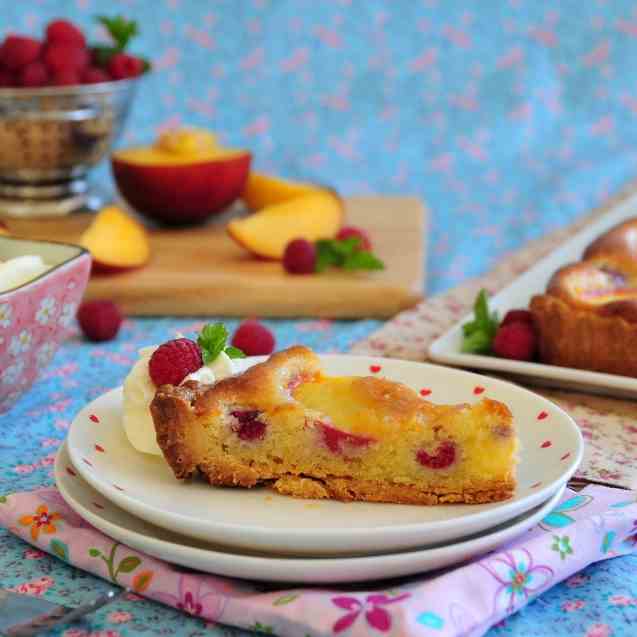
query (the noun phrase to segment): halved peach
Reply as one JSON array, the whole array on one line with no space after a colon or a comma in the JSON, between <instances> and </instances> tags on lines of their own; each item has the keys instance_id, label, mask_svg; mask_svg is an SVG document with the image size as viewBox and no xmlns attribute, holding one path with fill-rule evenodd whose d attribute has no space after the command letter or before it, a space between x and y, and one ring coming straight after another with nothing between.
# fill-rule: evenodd
<instances>
[{"instance_id":1,"label":"halved peach","mask_svg":"<svg viewBox=\"0 0 637 637\"><path fill-rule=\"evenodd\" d=\"M226 208L238 198L244 188L250 170L251 154L247 151L221 148L209 131L179 130L161 136L154 145L121 150L114 153L111 159L113 176L122 195L133 208L142 214L167 224L182 225L201 222Z\"/></svg>"},{"instance_id":2,"label":"halved peach","mask_svg":"<svg viewBox=\"0 0 637 637\"><path fill-rule=\"evenodd\" d=\"M150 246L146 230L142 225L119 208L115 206L107 206L98 213L89 227L85 230L80 239L80 244L91 252L93 260L93 272L100 273L113 273L140 267L146 264L150 257Z\"/></svg>"},{"instance_id":3,"label":"halved peach","mask_svg":"<svg viewBox=\"0 0 637 637\"><path fill-rule=\"evenodd\" d=\"M306 194L323 190L318 186L312 184L285 180L275 177L258 173L252 172L249 176L244 190L241 195L241 198L248 208L254 211L298 197Z\"/></svg>"},{"instance_id":4,"label":"halved peach","mask_svg":"<svg viewBox=\"0 0 637 637\"><path fill-rule=\"evenodd\" d=\"M269 206L246 217L231 221L227 227L227 232L239 244L257 256L270 259L282 259L287 244L293 239L304 238L310 241L334 237L342 224L344 212L341 200L330 191L315 190L311 193Z\"/></svg>"}]
</instances>

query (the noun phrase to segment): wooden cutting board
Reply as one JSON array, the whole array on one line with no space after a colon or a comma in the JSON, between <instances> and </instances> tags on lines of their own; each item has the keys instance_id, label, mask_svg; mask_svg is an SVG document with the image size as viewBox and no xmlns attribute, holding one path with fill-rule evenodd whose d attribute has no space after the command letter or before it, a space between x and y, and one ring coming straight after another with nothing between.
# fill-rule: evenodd
<instances>
[{"instance_id":1,"label":"wooden cutting board","mask_svg":"<svg viewBox=\"0 0 637 637\"><path fill-rule=\"evenodd\" d=\"M363 227L369 232L376 252L386 264L385 271L352 273L333 271L311 276L287 275L279 263L255 259L231 240L225 233L224 224L219 222L196 228L151 231L152 259L148 265L139 270L91 278L85 298L106 298L116 301L127 315L256 316L265 317L388 318L418 302L422 297L424 281L426 209L415 197L354 197L346 199L346 223ZM5 219L10 231L17 236L75 242L93 217L89 214L75 214L64 218L48 219Z\"/></svg>"}]
</instances>

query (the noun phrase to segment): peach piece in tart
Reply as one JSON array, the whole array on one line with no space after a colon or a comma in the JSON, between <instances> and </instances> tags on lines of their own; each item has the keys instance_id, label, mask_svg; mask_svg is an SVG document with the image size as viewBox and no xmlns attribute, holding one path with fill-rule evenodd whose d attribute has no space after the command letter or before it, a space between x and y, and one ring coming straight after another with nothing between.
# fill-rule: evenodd
<instances>
[{"instance_id":1,"label":"peach piece in tart","mask_svg":"<svg viewBox=\"0 0 637 637\"><path fill-rule=\"evenodd\" d=\"M509 498L514 491L518 444L510 411L504 404L486 398L474 405L434 405L404 385L377 377L332 377L324 375L319 358L308 348L297 346L278 353L242 373L210 385L187 383L178 387L167 385L159 388L151 405L158 444L177 478L184 479L200 474L213 485L249 487L267 483L280 493L301 497L421 504L491 502Z\"/></svg>"}]
</instances>

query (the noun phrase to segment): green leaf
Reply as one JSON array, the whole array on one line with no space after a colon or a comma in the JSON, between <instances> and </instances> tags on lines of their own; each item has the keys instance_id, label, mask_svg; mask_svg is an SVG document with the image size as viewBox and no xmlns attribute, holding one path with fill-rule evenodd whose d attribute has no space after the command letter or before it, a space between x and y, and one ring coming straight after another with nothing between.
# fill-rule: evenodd
<instances>
[{"instance_id":1,"label":"green leaf","mask_svg":"<svg viewBox=\"0 0 637 637\"><path fill-rule=\"evenodd\" d=\"M224 351L225 351L229 358L234 359L245 358L246 356L244 352L240 349L236 347L232 346L227 346Z\"/></svg>"},{"instance_id":2,"label":"green leaf","mask_svg":"<svg viewBox=\"0 0 637 637\"><path fill-rule=\"evenodd\" d=\"M346 258L358 251L361 242L359 237L350 237L342 240L331 240L332 248L336 254L345 258Z\"/></svg>"},{"instance_id":3,"label":"green leaf","mask_svg":"<svg viewBox=\"0 0 637 637\"><path fill-rule=\"evenodd\" d=\"M225 326L221 323L207 324L202 330L197 339L197 342L201 348L204 364L208 364L214 361L221 352L224 351L229 334Z\"/></svg>"},{"instance_id":4,"label":"green leaf","mask_svg":"<svg viewBox=\"0 0 637 637\"><path fill-rule=\"evenodd\" d=\"M474 320L464 324L462 327L463 331L463 339L461 351L465 353L490 353L491 349L491 345L497 331L499 324L499 318L497 312L490 312L488 302L488 295L486 290L482 289L477 296L474 305Z\"/></svg>"},{"instance_id":5,"label":"green leaf","mask_svg":"<svg viewBox=\"0 0 637 637\"><path fill-rule=\"evenodd\" d=\"M342 240L330 239L317 240L315 244L317 254L315 270L320 273L331 267L338 267L347 270L380 270L385 268L384 263L371 252L359 249L361 241L359 237L350 237Z\"/></svg>"},{"instance_id":6,"label":"green leaf","mask_svg":"<svg viewBox=\"0 0 637 637\"><path fill-rule=\"evenodd\" d=\"M371 252L359 250L347 256L342 265L343 269L348 270L383 270L385 266L383 262Z\"/></svg>"},{"instance_id":7,"label":"green leaf","mask_svg":"<svg viewBox=\"0 0 637 637\"><path fill-rule=\"evenodd\" d=\"M133 20L129 21L122 16L110 17L101 15L97 17L98 22L105 27L119 52L124 51L131 39L139 33L137 22Z\"/></svg>"},{"instance_id":8,"label":"green leaf","mask_svg":"<svg viewBox=\"0 0 637 637\"><path fill-rule=\"evenodd\" d=\"M129 573L136 569L141 563L140 557L132 556L128 556L122 560L119 564L117 568L117 572Z\"/></svg>"},{"instance_id":9,"label":"green leaf","mask_svg":"<svg viewBox=\"0 0 637 637\"><path fill-rule=\"evenodd\" d=\"M461 350L464 353L489 353L491 348L492 338L486 331L477 331L472 334L464 338L462 343Z\"/></svg>"},{"instance_id":10,"label":"green leaf","mask_svg":"<svg viewBox=\"0 0 637 637\"><path fill-rule=\"evenodd\" d=\"M489 322L489 317L488 298L486 290L481 289L475 301L474 306L474 311L476 322L481 325L485 325Z\"/></svg>"},{"instance_id":11,"label":"green leaf","mask_svg":"<svg viewBox=\"0 0 637 637\"><path fill-rule=\"evenodd\" d=\"M328 267L341 265L341 257L335 249L334 246L335 241L331 240L318 240L315 244L317 255L316 260L315 271L320 272L325 271Z\"/></svg>"},{"instance_id":12,"label":"green leaf","mask_svg":"<svg viewBox=\"0 0 637 637\"><path fill-rule=\"evenodd\" d=\"M280 606L288 604L295 600L299 597L299 593L291 593L280 597L273 602L273 606Z\"/></svg>"},{"instance_id":13,"label":"green leaf","mask_svg":"<svg viewBox=\"0 0 637 637\"><path fill-rule=\"evenodd\" d=\"M91 557L98 557L102 554L101 553L98 549L94 548L90 548L88 552Z\"/></svg>"},{"instance_id":14,"label":"green leaf","mask_svg":"<svg viewBox=\"0 0 637 637\"><path fill-rule=\"evenodd\" d=\"M9 499L5 496L3 495L1 496L0 497L0 504L5 504L8 500Z\"/></svg>"}]
</instances>

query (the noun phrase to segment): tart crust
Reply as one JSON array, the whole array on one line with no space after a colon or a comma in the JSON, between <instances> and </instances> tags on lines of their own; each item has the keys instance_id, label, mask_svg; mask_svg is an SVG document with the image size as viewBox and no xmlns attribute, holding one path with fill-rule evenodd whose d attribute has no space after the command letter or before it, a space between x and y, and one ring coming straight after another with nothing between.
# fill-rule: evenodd
<instances>
[{"instance_id":1,"label":"tart crust","mask_svg":"<svg viewBox=\"0 0 637 637\"><path fill-rule=\"evenodd\" d=\"M549 294L533 296L530 307L538 333L541 362L547 364L637 377L637 324L629 322L620 316L604 316L589 309L576 309L559 298Z\"/></svg>"}]
</instances>

